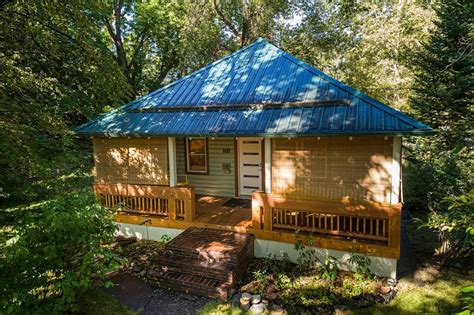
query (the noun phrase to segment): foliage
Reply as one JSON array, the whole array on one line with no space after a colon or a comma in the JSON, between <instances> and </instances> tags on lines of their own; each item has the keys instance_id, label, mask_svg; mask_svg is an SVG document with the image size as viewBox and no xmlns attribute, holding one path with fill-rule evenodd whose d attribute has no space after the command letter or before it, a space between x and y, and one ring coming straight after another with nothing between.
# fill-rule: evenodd
<instances>
[{"instance_id":1,"label":"foliage","mask_svg":"<svg viewBox=\"0 0 474 315\"><path fill-rule=\"evenodd\" d=\"M2 141L0 147L0 203L10 200L32 201L48 191L46 182L56 177L63 168L70 172L76 167L78 154L70 128L102 112L108 106L116 106L121 100L123 91L127 90L124 80L110 55L93 18L80 2L68 2L60 6L53 1L7 1L0 4L0 72L2 76L0 83L0 137Z\"/></svg>"},{"instance_id":2,"label":"foliage","mask_svg":"<svg viewBox=\"0 0 474 315\"><path fill-rule=\"evenodd\" d=\"M298 253L297 261L297 265L300 272L313 271L319 266L324 264L322 260L318 257L316 249L314 247L315 241L310 233L306 240L307 247L304 243L302 239L298 236L295 241L294 248Z\"/></svg>"},{"instance_id":3,"label":"foliage","mask_svg":"<svg viewBox=\"0 0 474 315\"><path fill-rule=\"evenodd\" d=\"M461 289L463 296L461 299L463 302L463 306L464 304L463 310L460 314L472 314L473 311L474 313L474 285L470 285L465 287Z\"/></svg>"},{"instance_id":4,"label":"foliage","mask_svg":"<svg viewBox=\"0 0 474 315\"><path fill-rule=\"evenodd\" d=\"M334 2L328 1L304 1L300 7L303 17L301 24L289 31L282 41L282 47L308 63L342 81L398 109L409 110L408 101L413 93L412 86L416 76L411 69L412 60L422 49L433 26L434 15L431 6L424 2L402 1L359 2L353 1Z\"/></svg>"},{"instance_id":5,"label":"foliage","mask_svg":"<svg viewBox=\"0 0 474 315\"><path fill-rule=\"evenodd\" d=\"M315 241L310 233L306 240L306 247L301 239L302 238L297 237L294 247L297 252L298 252L297 265L300 272L305 273L314 271L317 272L316 277L328 280L334 282L337 276L339 269L339 265L338 260L334 257L328 255L323 261L318 257L317 250L314 246L315 246Z\"/></svg>"},{"instance_id":6,"label":"foliage","mask_svg":"<svg viewBox=\"0 0 474 315\"><path fill-rule=\"evenodd\" d=\"M472 254L474 246L474 190L471 190L468 194L457 197L449 197L444 200L447 206L442 212L434 212L430 215L426 226L435 229L442 235L444 242L441 249L442 261L442 265L449 265L464 258L468 259Z\"/></svg>"},{"instance_id":7,"label":"foliage","mask_svg":"<svg viewBox=\"0 0 474 315\"><path fill-rule=\"evenodd\" d=\"M336 279L339 271L339 264L338 259L332 256L327 256L322 264L316 267L316 271L320 274L315 275L318 279L319 277L323 279L329 280L333 283Z\"/></svg>"},{"instance_id":8,"label":"foliage","mask_svg":"<svg viewBox=\"0 0 474 315\"><path fill-rule=\"evenodd\" d=\"M428 43L414 63L413 68L417 76L414 87L415 91L410 103L412 109L419 118L428 123L436 130L436 135L429 139L417 139L408 144L406 158L407 208L412 209L430 210L431 214L426 225L439 231L441 244L440 255L443 265L448 265L465 256L465 248L473 245L466 230L469 226L462 223L473 219L469 212L469 201L473 185L474 171L474 157L472 137L472 127L474 123L474 116L472 104L473 89L472 73L474 66L472 55L474 5L468 1L441 1L436 9L437 18L435 31L431 34ZM446 205L448 200L452 205Z\"/></svg>"},{"instance_id":9,"label":"foliage","mask_svg":"<svg viewBox=\"0 0 474 315\"><path fill-rule=\"evenodd\" d=\"M360 254L352 253L350 259L349 257L348 262L353 265L354 265L356 271L356 275L359 279L364 277L369 279L373 276L370 270L371 262L370 258L366 255L364 254Z\"/></svg>"},{"instance_id":10,"label":"foliage","mask_svg":"<svg viewBox=\"0 0 474 315\"><path fill-rule=\"evenodd\" d=\"M56 313L77 310L76 298L91 287L93 279L99 279L119 265L120 259L111 250L108 245L112 240L116 230L112 214L101 207L94 201L94 197L90 194L83 192L79 194L60 196L56 199L43 203L34 213L26 212L18 214L15 227L17 234L15 238L4 248L0 262L2 268L0 286L1 297L0 301L1 313Z\"/></svg>"}]
</instances>

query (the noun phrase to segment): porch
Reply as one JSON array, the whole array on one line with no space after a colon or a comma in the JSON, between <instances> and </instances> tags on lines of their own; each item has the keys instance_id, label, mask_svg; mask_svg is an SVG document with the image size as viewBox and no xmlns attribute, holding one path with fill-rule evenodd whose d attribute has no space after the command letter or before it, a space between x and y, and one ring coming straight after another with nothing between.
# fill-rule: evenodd
<instances>
[{"instance_id":1,"label":"porch","mask_svg":"<svg viewBox=\"0 0 474 315\"><path fill-rule=\"evenodd\" d=\"M229 206L225 203L233 198L196 195L192 187L173 187L142 185L112 184L95 184L95 192L103 206L116 209L115 221L124 223L185 230L190 227L207 228L253 234L258 239L294 244L299 236L312 234L317 247L346 251L356 251L376 256L399 259L400 219L400 205L387 206L368 204L354 204L339 202L290 200L261 192L254 192L247 206ZM301 237L302 242L306 242L306 237Z\"/></svg>"}]
</instances>

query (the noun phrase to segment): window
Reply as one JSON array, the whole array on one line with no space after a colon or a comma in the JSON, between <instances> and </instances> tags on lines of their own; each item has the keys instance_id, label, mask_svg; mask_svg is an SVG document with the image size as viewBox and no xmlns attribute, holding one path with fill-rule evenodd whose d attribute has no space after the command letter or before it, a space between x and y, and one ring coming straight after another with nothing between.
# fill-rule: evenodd
<instances>
[{"instance_id":1,"label":"window","mask_svg":"<svg viewBox=\"0 0 474 315\"><path fill-rule=\"evenodd\" d=\"M187 173L200 173L207 174L208 172L207 144L207 138L187 138L186 143Z\"/></svg>"}]
</instances>

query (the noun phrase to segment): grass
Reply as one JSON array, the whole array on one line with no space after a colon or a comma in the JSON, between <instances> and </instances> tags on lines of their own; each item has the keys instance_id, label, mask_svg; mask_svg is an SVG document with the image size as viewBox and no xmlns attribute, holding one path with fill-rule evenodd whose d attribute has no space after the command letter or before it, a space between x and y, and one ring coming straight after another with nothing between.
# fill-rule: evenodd
<instances>
[{"instance_id":1,"label":"grass","mask_svg":"<svg viewBox=\"0 0 474 315\"><path fill-rule=\"evenodd\" d=\"M204 306L204 307L198 310L197 311L197 315L238 315L245 314L245 312L241 311L240 308L236 308L231 306L230 303L219 301L212 301Z\"/></svg>"},{"instance_id":2,"label":"grass","mask_svg":"<svg viewBox=\"0 0 474 315\"><path fill-rule=\"evenodd\" d=\"M462 307L460 301L460 288L473 283L466 278L456 273L448 273L441 277L428 282L418 283L413 277L401 279L399 285L399 291L395 299L386 305L378 304L372 307L353 311L352 314L446 314L452 314L460 311Z\"/></svg>"},{"instance_id":3,"label":"grass","mask_svg":"<svg viewBox=\"0 0 474 315\"><path fill-rule=\"evenodd\" d=\"M79 315L93 315L97 314L106 315L137 315L138 313L131 310L126 307L110 296L98 289L92 289L79 298Z\"/></svg>"}]
</instances>

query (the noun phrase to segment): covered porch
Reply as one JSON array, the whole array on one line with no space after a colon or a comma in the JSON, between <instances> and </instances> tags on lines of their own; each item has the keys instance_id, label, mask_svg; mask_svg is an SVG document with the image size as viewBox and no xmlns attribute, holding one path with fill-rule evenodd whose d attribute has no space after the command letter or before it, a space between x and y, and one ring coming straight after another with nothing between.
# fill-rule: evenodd
<instances>
[{"instance_id":1,"label":"covered porch","mask_svg":"<svg viewBox=\"0 0 474 315\"><path fill-rule=\"evenodd\" d=\"M257 191L252 194L252 199L234 206L228 202L235 198L196 195L193 187L170 187L146 185L106 184L95 184L95 192L104 207L116 209L115 220L120 223L124 223L185 230L190 227L208 228L253 234L258 239L294 244L298 237L306 243L305 235L311 234L318 247L346 251L356 251L378 256L399 259L400 219L400 205L391 205L355 204L339 202L292 200Z\"/></svg>"}]
</instances>

